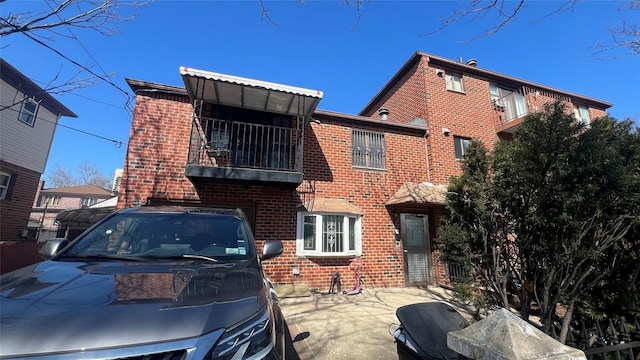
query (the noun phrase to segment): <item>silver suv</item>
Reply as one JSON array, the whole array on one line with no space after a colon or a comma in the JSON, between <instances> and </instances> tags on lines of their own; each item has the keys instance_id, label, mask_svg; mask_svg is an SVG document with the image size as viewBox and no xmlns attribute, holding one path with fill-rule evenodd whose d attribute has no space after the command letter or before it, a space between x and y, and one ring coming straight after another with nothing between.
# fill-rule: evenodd
<instances>
[{"instance_id":1,"label":"silver suv","mask_svg":"<svg viewBox=\"0 0 640 360\"><path fill-rule=\"evenodd\" d=\"M280 241L266 241L259 255L245 215L238 210L173 207L142 207L125 209L107 216L70 243L63 239L52 239L40 250L46 261L3 275L0 280L0 359L47 357L53 359L274 359L284 358L284 342L285 324L273 287L263 271L261 262L280 255L284 249Z\"/></svg>"}]
</instances>

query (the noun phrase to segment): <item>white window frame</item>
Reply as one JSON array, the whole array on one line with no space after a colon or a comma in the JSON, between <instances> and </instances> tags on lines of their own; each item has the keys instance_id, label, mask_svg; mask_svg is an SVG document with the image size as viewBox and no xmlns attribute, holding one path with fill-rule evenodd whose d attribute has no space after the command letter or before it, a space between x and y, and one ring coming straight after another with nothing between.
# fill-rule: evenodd
<instances>
[{"instance_id":1,"label":"white window frame","mask_svg":"<svg viewBox=\"0 0 640 360\"><path fill-rule=\"evenodd\" d=\"M462 79L463 77L461 73L448 72L445 74L445 78L446 86L447 90L452 91L463 93L464 91L463 83Z\"/></svg>"},{"instance_id":2,"label":"white window frame","mask_svg":"<svg viewBox=\"0 0 640 360\"><path fill-rule=\"evenodd\" d=\"M44 207L48 205L51 206L55 206L60 205L62 199L62 195L48 194L42 194L41 197L39 204L39 207Z\"/></svg>"},{"instance_id":3,"label":"white window frame","mask_svg":"<svg viewBox=\"0 0 640 360\"><path fill-rule=\"evenodd\" d=\"M590 118L588 108L585 106L580 105L576 105L575 110L575 116L578 121L579 122L586 126L589 126L590 122Z\"/></svg>"},{"instance_id":4,"label":"white window frame","mask_svg":"<svg viewBox=\"0 0 640 360\"><path fill-rule=\"evenodd\" d=\"M97 197L82 197L81 200L81 206L90 206L95 205L98 201Z\"/></svg>"},{"instance_id":5,"label":"white window frame","mask_svg":"<svg viewBox=\"0 0 640 360\"><path fill-rule=\"evenodd\" d=\"M467 149L472 139L470 138L459 136L454 136L454 153L457 160L462 160L467 152ZM458 151L461 155L459 158L458 155ZM460 151L457 150L460 149Z\"/></svg>"},{"instance_id":6,"label":"white window frame","mask_svg":"<svg viewBox=\"0 0 640 360\"><path fill-rule=\"evenodd\" d=\"M18 117L19 120L30 126L34 126L35 121L39 107L39 102L32 98L25 98L22 102L21 108ZM33 106L33 109L29 109L28 106Z\"/></svg>"},{"instance_id":7,"label":"white window frame","mask_svg":"<svg viewBox=\"0 0 640 360\"><path fill-rule=\"evenodd\" d=\"M0 172L0 200L5 200L7 197L8 192L11 181L12 175L4 172Z\"/></svg>"},{"instance_id":8,"label":"white window frame","mask_svg":"<svg viewBox=\"0 0 640 360\"><path fill-rule=\"evenodd\" d=\"M349 257L362 255L362 238L361 215L341 213L311 212L298 212L297 217L296 255L310 257ZM323 251L323 235L325 234L323 230L324 219L330 216L342 217L342 230L343 236L342 241L343 251ZM314 242L314 249L305 249L305 217L314 217L315 233ZM354 245L351 250L349 242L351 234L353 235ZM350 220L353 221L353 234L349 233L350 225Z\"/></svg>"}]
</instances>

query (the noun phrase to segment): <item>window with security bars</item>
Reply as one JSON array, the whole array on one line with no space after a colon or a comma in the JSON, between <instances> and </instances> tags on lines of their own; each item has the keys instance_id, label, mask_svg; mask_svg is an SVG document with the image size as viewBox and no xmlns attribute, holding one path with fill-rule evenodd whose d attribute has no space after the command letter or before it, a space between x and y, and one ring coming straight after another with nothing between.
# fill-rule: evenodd
<instances>
[{"instance_id":1,"label":"window with security bars","mask_svg":"<svg viewBox=\"0 0 640 360\"><path fill-rule=\"evenodd\" d=\"M309 256L345 256L360 255L361 243L360 231L361 233L360 216L352 215L317 213L304 213L300 212L298 216L297 254Z\"/></svg>"},{"instance_id":2,"label":"window with security bars","mask_svg":"<svg viewBox=\"0 0 640 360\"><path fill-rule=\"evenodd\" d=\"M385 141L383 133L372 132L359 130L353 130L352 135L352 165L355 167L363 167L381 169L385 169L386 152Z\"/></svg>"}]
</instances>

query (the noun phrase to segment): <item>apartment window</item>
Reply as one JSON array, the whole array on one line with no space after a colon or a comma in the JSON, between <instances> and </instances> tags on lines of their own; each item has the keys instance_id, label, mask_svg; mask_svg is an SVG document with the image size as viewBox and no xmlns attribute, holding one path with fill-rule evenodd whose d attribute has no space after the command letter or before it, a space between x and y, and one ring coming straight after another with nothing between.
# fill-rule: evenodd
<instances>
[{"instance_id":1,"label":"apartment window","mask_svg":"<svg viewBox=\"0 0 640 360\"><path fill-rule=\"evenodd\" d=\"M380 133L357 130L353 130L352 135L352 165L358 167L363 167L381 169L385 168L386 149L385 144L384 134Z\"/></svg>"},{"instance_id":2,"label":"apartment window","mask_svg":"<svg viewBox=\"0 0 640 360\"><path fill-rule=\"evenodd\" d=\"M462 77L462 75L458 73L449 73L447 72L445 76L447 90L449 90L459 92L463 92Z\"/></svg>"},{"instance_id":3,"label":"apartment window","mask_svg":"<svg viewBox=\"0 0 640 360\"><path fill-rule=\"evenodd\" d=\"M95 197L82 197L81 200L81 206L90 206L96 204L98 201L99 200Z\"/></svg>"},{"instance_id":4,"label":"apartment window","mask_svg":"<svg viewBox=\"0 0 640 360\"><path fill-rule=\"evenodd\" d=\"M454 136L454 141L455 153L456 159L463 159L467 151L467 149L471 141L471 139L469 138Z\"/></svg>"},{"instance_id":5,"label":"apartment window","mask_svg":"<svg viewBox=\"0 0 640 360\"><path fill-rule=\"evenodd\" d=\"M61 197L60 195L56 195L44 194L45 195L41 195L40 201L38 206L40 207L44 207L47 205L51 206L52 205L60 205L61 201Z\"/></svg>"},{"instance_id":6,"label":"apartment window","mask_svg":"<svg viewBox=\"0 0 640 360\"><path fill-rule=\"evenodd\" d=\"M1 172L0 173L0 200L4 200L7 198L8 194L9 186L11 182L11 175L7 173Z\"/></svg>"},{"instance_id":7,"label":"apartment window","mask_svg":"<svg viewBox=\"0 0 640 360\"><path fill-rule=\"evenodd\" d=\"M590 121L589 112L588 113L588 108L584 106L576 106L575 113L576 119L581 123L585 125L589 125Z\"/></svg>"},{"instance_id":8,"label":"apartment window","mask_svg":"<svg viewBox=\"0 0 640 360\"><path fill-rule=\"evenodd\" d=\"M33 127L37 113L39 103L32 98L25 98L22 104L18 117L19 120Z\"/></svg>"},{"instance_id":9,"label":"apartment window","mask_svg":"<svg viewBox=\"0 0 640 360\"><path fill-rule=\"evenodd\" d=\"M317 213L299 212L298 217L297 242L297 254L308 256L351 256L360 255L361 251L361 216L329 213Z\"/></svg>"},{"instance_id":10,"label":"apartment window","mask_svg":"<svg viewBox=\"0 0 640 360\"><path fill-rule=\"evenodd\" d=\"M505 105L505 101L504 96L505 96L509 93L508 90L498 87L499 86L491 82L490 87L490 96L493 104L497 109L504 110Z\"/></svg>"}]
</instances>

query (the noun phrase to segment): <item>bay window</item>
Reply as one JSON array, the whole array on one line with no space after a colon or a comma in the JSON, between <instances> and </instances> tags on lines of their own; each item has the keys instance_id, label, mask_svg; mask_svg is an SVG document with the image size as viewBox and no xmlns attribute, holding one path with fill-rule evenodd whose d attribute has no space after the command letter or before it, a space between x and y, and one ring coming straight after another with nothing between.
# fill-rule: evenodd
<instances>
[{"instance_id":1,"label":"bay window","mask_svg":"<svg viewBox=\"0 0 640 360\"><path fill-rule=\"evenodd\" d=\"M312 256L352 256L361 254L361 216L349 214L298 212L298 218L297 241L297 255Z\"/></svg>"}]
</instances>

